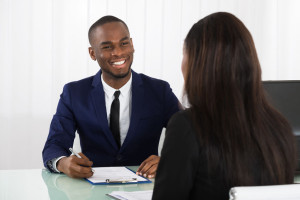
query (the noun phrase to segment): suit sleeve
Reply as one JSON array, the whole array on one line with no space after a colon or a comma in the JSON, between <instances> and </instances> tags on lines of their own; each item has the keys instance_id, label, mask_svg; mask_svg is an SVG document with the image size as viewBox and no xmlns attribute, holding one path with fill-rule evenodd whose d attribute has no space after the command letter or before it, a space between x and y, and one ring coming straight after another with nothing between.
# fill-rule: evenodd
<instances>
[{"instance_id":1,"label":"suit sleeve","mask_svg":"<svg viewBox=\"0 0 300 200\"><path fill-rule=\"evenodd\" d=\"M75 119L72 110L71 99L69 90L69 86L68 84L64 86L63 92L60 96L60 99L58 104L56 113L53 117L50 127L49 134L44 147L43 152L43 158L44 166L48 168L51 172L52 171L46 163L54 158L57 158L61 156L69 156L70 152L68 151L69 147L72 147L74 142L76 127Z\"/></svg>"},{"instance_id":2,"label":"suit sleeve","mask_svg":"<svg viewBox=\"0 0 300 200\"><path fill-rule=\"evenodd\" d=\"M178 112L181 106L181 105L177 98L173 92L169 84L167 83L166 82L165 90L164 107L164 127L166 127L170 118L171 118L174 113Z\"/></svg>"},{"instance_id":3,"label":"suit sleeve","mask_svg":"<svg viewBox=\"0 0 300 200\"><path fill-rule=\"evenodd\" d=\"M153 200L166 199L170 199L174 200L178 199L188 199L193 186L199 164L199 150L197 140L195 135L192 130L191 125L187 118L180 113L173 115L170 121L167 128L166 132L166 136L161 154L161 158L156 175L153 196Z\"/></svg>"}]
</instances>

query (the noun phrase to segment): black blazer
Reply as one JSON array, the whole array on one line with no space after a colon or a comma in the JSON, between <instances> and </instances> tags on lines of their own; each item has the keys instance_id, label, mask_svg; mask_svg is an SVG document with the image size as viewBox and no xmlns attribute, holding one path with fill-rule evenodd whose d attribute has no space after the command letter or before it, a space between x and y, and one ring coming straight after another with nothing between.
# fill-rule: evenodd
<instances>
[{"instance_id":1,"label":"black blazer","mask_svg":"<svg viewBox=\"0 0 300 200\"><path fill-rule=\"evenodd\" d=\"M207 162L205 156L201 155L203 151L200 146L195 130L192 125L188 110L177 112L172 118L171 118L167 126L166 135L161 155L161 158L156 175L153 196L153 200L171 199L174 200L200 199L207 200L229 200L229 188L224 187L220 176L208 177Z\"/></svg>"},{"instance_id":2,"label":"black blazer","mask_svg":"<svg viewBox=\"0 0 300 200\"><path fill-rule=\"evenodd\" d=\"M229 191L232 186L224 180L224 173L229 173L224 170L223 163L220 162L216 168L212 169L209 165L206 154L207 149L200 145L200 141L195 128L193 124L190 110L185 110L175 114L170 120L167 126L166 135L156 176L153 195L154 200L162 199L183 200L191 199L216 200L229 200ZM255 182L254 185L270 185L279 184L274 180L262 179L261 175L266 169L263 163L264 161L257 154L254 160L249 157L249 162L247 165ZM293 179L287 180L286 184L291 184ZM293 136L290 139L290 144L294 143Z\"/></svg>"}]
</instances>

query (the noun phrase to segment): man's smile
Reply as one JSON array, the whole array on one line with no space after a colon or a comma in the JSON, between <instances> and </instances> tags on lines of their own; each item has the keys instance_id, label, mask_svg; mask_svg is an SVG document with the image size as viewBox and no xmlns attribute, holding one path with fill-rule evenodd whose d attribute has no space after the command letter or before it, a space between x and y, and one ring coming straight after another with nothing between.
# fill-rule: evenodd
<instances>
[{"instance_id":1,"label":"man's smile","mask_svg":"<svg viewBox=\"0 0 300 200\"><path fill-rule=\"evenodd\" d=\"M126 67L126 59L121 59L119 60L118 60L110 62L110 65L115 68L118 69L120 69Z\"/></svg>"}]
</instances>

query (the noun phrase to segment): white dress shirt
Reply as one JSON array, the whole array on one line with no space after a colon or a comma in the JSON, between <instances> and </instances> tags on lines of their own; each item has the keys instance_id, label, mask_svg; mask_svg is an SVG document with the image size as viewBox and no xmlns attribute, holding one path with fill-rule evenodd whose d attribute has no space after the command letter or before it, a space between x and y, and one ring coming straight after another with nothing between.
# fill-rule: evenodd
<instances>
[{"instance_id":1,"label":"white dress shirt","mask_svg":"<svg viewBox=\"0 0 300 200\"><path fill-rule=\"evenodd\" d=\"M126 137L129 128L130 122L131 112L132 92L131 88L132 82L132 75L130 75L130 78L126 84L119 89L120 93L119 99L120 103L120 129L121 145L122 145ZM101 79L104 91L105 97L106 110L108 122L110 125L110 111L112 102L114 99L114 94L116 90L104 82L102 74L101 75Z\"/></svg>"}]
</instances>

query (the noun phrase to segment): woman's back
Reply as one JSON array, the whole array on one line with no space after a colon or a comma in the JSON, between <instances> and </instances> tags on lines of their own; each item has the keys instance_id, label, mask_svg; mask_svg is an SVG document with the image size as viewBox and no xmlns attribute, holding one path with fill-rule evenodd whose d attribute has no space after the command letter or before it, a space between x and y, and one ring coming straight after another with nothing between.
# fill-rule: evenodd
<instances>
[{"instance_id":1,"label":"woman's back","mask_svg":"<svg viewBox=\"0 0 300 200\"><path fill-rule=\"evenodd\" d=\"M282 161L282 167L284 174L278 175L272 168L269 172L265 163L273 158L264 160L260 150L250 150L246 153L244 158L238 161L231 160L232 163L238 163L240 168L244 169L244 172L238 173L235 166L229 169L227 163L222 155L226 154L218 143L214 141L211 147L204 146L199 138L199 133L193 121L192 111L189 109L175 114L170 121L167 128L165 141L157 174L155 181L155 185L153 199L206 199L223 200L228 199L229 189L234 186L251 185L263 185L286 184L293 182L293 176L294 166L283 166L291 161ZM286 178L281 182L273 179L272 174ZM212 151L215 155L212 165L212 158L208 158L208 153L212 155ZM294 138L289 136L288 142L293 145ZM274 145L271 141L269 142L265 141L266 146ZM290 155L289 157L281 159L290 159ZM231 155L233 152L226 152Z\"/></svg>"}]
</instances>

